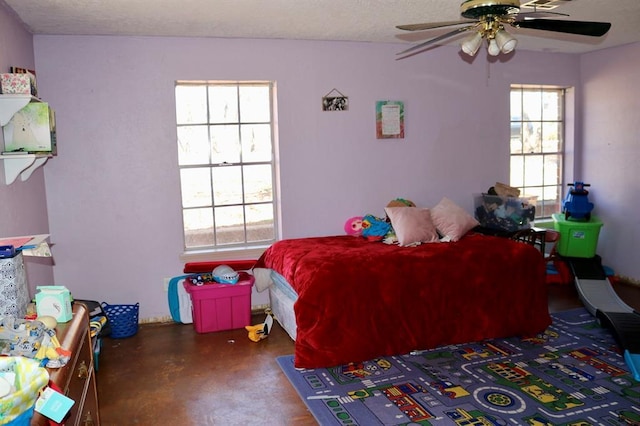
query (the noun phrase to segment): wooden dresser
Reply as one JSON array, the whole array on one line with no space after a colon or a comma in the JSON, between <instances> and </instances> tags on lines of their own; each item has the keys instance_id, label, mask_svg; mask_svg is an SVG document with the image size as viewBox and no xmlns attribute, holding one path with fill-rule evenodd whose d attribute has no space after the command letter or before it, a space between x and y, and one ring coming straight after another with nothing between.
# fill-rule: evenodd
<instances>
[{"instance_id":1,"label":"wooden dresser","mask_svg":"<svg viewBox=\"0 0 640 426\"><path fill-rule=\"evenodd\" d=\"M62 347L72 352L71 359L64 367L56 369L48 369L50 376L50 380L62 389L63 393L75 401L74 405L63 423L67 426L96 426L100 424L94 364L93 349L90 333L88 311L85 305L76 302L73 307L73 317L71 321L57 325L56 332L59 341ZM48 425L48 419L35 412L30 425Z\"/></svg>"}]
</instances>

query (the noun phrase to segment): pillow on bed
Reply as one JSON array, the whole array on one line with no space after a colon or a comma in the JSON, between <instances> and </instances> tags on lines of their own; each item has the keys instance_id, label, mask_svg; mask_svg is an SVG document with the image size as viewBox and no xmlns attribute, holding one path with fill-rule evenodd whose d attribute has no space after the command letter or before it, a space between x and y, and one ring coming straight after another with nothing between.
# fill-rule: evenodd
<instances>
[{"instance_id":1,"label":"pillow on bed","mask_svg":"<svg viewBox=\"0 0 640 426\"><path fill-rule=\"evenodd\" d=\"M462 208L449 199L445 197L431 210L431 216L437 230L443 237L447 237L452 241L457 241L465 235L470 230L479 225L479 222Z\"/></svg>"},{"instance_id":2,"label":"pillow on bed","mask_svg":"<svg viewBox=\"0 0 640 426\"><path fill-rule=\"evenodd\" d=\"M400 246L407 246L418 243L423 243L438 242L439 238L435 226L432 221L430 210L425 208L407 207L386 207L385 211L391 222Z\"/></svg>"}]
</instances>

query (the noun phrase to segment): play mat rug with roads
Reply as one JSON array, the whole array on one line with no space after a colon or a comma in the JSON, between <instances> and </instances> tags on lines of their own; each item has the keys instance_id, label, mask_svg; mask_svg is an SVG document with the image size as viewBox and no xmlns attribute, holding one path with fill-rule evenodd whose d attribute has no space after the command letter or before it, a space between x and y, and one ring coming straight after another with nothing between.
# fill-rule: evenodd
<instances>
[{"instance_id":1,"label":"play mat rug with roads","mask_svg":"<svg viewBox=\"0 0 640 426\"><path fill-rule=\"evenodd\" d=\"M325 369L294 369L292 356L278 357L278 363L318 422L323 425L444 425L640 425L640 383L634 380L610 331L600 327L594 317L582 308L552 315L553 323L543 334L529 339L511 338L449 346Z\"/></svg>"}]
</instances>

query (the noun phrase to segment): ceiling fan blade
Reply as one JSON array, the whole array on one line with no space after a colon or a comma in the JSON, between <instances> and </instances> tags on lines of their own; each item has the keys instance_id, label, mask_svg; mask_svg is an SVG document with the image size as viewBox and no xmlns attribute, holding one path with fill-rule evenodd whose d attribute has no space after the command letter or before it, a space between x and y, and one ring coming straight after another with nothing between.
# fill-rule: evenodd
<instances>
[{"instance_id":1,"label":"ceiling fan blade","mask_svg":"<svg viewBox=\"0 0 640 426\"><path fill-rule=\"evenodd\" d=\"M602 36L607 33L611 26L611 23L599 22L577 21L542 19L533 19L529 20L515 21L511 25L518 28L525 28L575 34L597 37Z\"/></svg>"},{"instance_id":2,"label":"ceiling fan blade","mask_svg":"<svg viewBox=\"0 0 640 426\"><path fill-rule=\"evenodd\" d=\"M459 28L434 38L428 40L424 42L407 49L401 52L397 53L397 55L405 55L396 59L398 60L406 58L415 54L419 53L419 51L428 46L436 43L440 41L451 37L457 34L472 28L476 25L470 25L465 27Z\"/></svg>"},{"instance_id":3,"label":"ceiling fan blade","mask_svg":"<svg viewBox=\"0 0 640 426\"><path fill-rule=\"evenodd\" d=\"M402 30L411 31L419 31L450 26L469 24L475 21L466 20L464 21L450 21L431 23L412 24L406 25L399 25L395 27Z\"/></svg>"},{"instance_id":4,"label":"ceiling fan blade","mask_svg":"<svg viewBox=\"0 0 640 426\"><path fill-rule=\"evenodd\" d=\"M559 12L545 11L533 11L531 12L519 12L517 15L517 19L524 18L538 18L560 16L571 16L568 14Z\"/></svg>"}]
</instances>

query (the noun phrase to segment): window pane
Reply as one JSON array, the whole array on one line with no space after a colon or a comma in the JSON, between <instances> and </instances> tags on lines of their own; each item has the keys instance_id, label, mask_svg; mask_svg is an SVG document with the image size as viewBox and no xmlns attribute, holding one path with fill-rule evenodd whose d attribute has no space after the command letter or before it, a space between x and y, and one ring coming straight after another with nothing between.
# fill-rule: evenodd
<instances>
[{"instance_id":1,"label":"window pane","mask_svg":"<svg viewBox=\"0 0 640 426\"><path fill-rule=\"evenodd\" d=\"M216 233L216 241L218 245L227 244L241 243L245 242L244 217L243 206L230 206L228 207L218 207L214 209L215 213Z\"/></svg>"},{"instance_id":2,"label":"window pane","mask_svg":"<svg viewBox=\"0 0 640 426\"><path fill-rule=\"evenodd\" d=\"M546 186L543 188L544 198L547 200L554 200L559 198L560 194L559 187L554 185L555 186Z\"/></svg>"},{"instance_id":3,"label":"window pane","mask_svg":"<svg viewBox=\"0 0 640 426\"><path fill-rule=\"evenodd\" d=\"M543 99L543 114L542 119L546 121L556 121L560 119L560 114L561 108L560 99L561 101L560 93L556 91L545 91L542 93Z\"/></svg>"},{"instance_id":4,"label":"window pane","mask_svg":"<svg viewBox=\"0 0 640 426\"><path fill-rule=\"evenodd\" d=\"M520 188L524 186L524 165L523 156L512 156L510 160L510 185L516 187Z\"/></svg>"},{"instance_id":5,"label":"window pane","mask_svg":"<svg viewBox=\"0 0 640 426\"><path fill-rule=\"evenodd\" d=\"M206 99L206 86L188 85L178 85L175 90L176 98L176 118L177 124L199 124L206 123L207 118Z\"/></svg>"},{"instance_id":6,"label":"window pane","mask_svg":"<svg viewBox=\"0 0 640 426\"><path fill-rule=\"evenodd\" d=\"M524 153L538 153L542 152L541 131L541 122L527 122L526 125L524 135Z\"/></svg>"},{"instance_id":7,"label":"window pane","mask_svg":"<svg viewBox=\"0 0 640 426\"><path fill-rule=\"evenodd\" d=\"M241 125L241 131L243 162L262 162L271 161L272 155L271 132L271 127L267 124L254 124L250 125Z\"/></svg>"},{"instance_id":8,"label":"window pane","mask_svg":"<svg viewBox=\"0 0 640 426\"><path fill-rule=\"evenodd\" d=\"M247 123L265 123L270 121L270 92L269 87L263 85L261 86L242 86L240 89L240 99L241 121Z\"/></svg>"},{"instance_id":9,"label":"window pane","mask_svg":"<svg viewBox=\"0 0 640 426\"><path fill-rule=\"evenodd\" d=\"M510 115L512 121L521 121L523 116L522 113L522 91L518 89L512 89L510 96Z\"/></svg>"},{"instance_id":10,"label":"window pane","mask_svg":"<svg viewBox=\"0 0 640 426\"><path fill-rule=\"evenodd\" d=\"M545 155L544 166L544 185L557 185L561 178L560 169L560 155Z\"/></svg>"},{"instance_id":11,"label":"window pane","mask_svg":"<svg viewBox=\"0 0 640 426\"><path fill-rule=\"evenodd\" d=\"M241 170L241 166L224 166L222 167L217 167L213 169L213 177L214 199L215 205L220 206L220 205L241 204L243 203L243 191Z\"/></svg>"},{"instance_id":12,"label":"window pane","mask_svg":"<svg viewBox=\"0 0 640 426\"><path fill-rule=\"evenodd\" d=\"M274 201L273 200L272 165L253 165L253 166L244 166L245 190L245 203L268 202Z\"/></svg>"},{"instance_id":13,"label":"window pane","mask_svg":"<svg viewBox=\"0 0 640 426\"><path fill-rule=\"evenodd\" d=\"M520 154L523 152L522 135L521 137L522 126L520 122L511 122L511 145L510 152L513 154Z\"/></svg>"},{"instance_id":14,"label":"window pane","mask_svg":"<svg viewBox=\"0 0 640 426\"><path fill-rule=\"evenodd\" d=\"M543 152L560 152L560 142L562 127L560 123L556 122L547 122L542 124L542 132L543 136L542 145Z\"/></svg>"},{"instance_id":15,"label":"window pane","mask_svg":"<svg viewBox=\"0 0 640 426\"><path fill-rule=\"evenodd\" d=\"M543 155L532 155L524 157L524 164L525 176L524 185L525 187L536 186L541 186L543 183Z\"/></svg>"},{"instance_id":16,"label":"window pane","mask_svg":"<svg viewBox=\"0 0 640 426\"><path fill-rule=\"evenodd\" d=\"M209 168L190 168L180 170L182 194L182 202L183 208L199 207L212 205L211 194L211 184Z\"/></svg>"},{"instance_id":17,"label":"window pane","mask_svg":"<svg viewBox=\"0 0 640 426\"><path fill-rule=\"evenodd\" d=\"M267 241L275 239L275 232L273 210L272 204L261 204L257 205L248 205L246 211L247 233L247 242L254 242Z\"/></svg>"},{"instance_id":18,"label":"window pane","mask_svg":"<svg viewBox=\"0 0 640 426\"><path fill-rule=\"evenodd\" d=\"M210 119L210 123L235 123L239 122L238 115L237 88L234 84L233 86L209 86L209 97Z\"/></svg>"},{"instance_id":19,"label":"window pane","mask_svg":"<svg viewBox=\"0 0 640 426\"><path fill-rule=\"evenodd\" d=\"M212 164L221 164L225 162L230 163L236 163L240 162L240 151L241 149L239 137L239 125L216 125L210 127L211 148Z\"/></svg>"},{"instance_id":20,"label":"window pane","mask_svg":"<svg viewBox=\"0 0 640 426\"><path fill-rule=\"evenodd\" d=\"M185 238L185 245L188 247L196 247L211 246L215 244L213 229L213 213L211 208L201 208L197 209L183 210L183 215Z\"/></svg>"},{"instance_id":21,"label":"window pane","mask_svg":"<svg viewBox=\"0 0 640 426\"><path fill-rule=\"evenodd\" d=\"M523 120L538 120L538 121L542 119L542 107L541 90L530 91L532 90L525 90L523 93Z\"/></svg>"},{"instance_id":22,"label":"window pane","mask_svg":"<svg viewBox=\"0 0 640 426\"><path fill-rule=\"evenodd\" d=\"M207 127L202 124L197 126L190 126L178 127L177 131L178 141L178 157L179 165L184 165L209 164L209 139L207 133Z\"/></svg>"}]
</instances>

